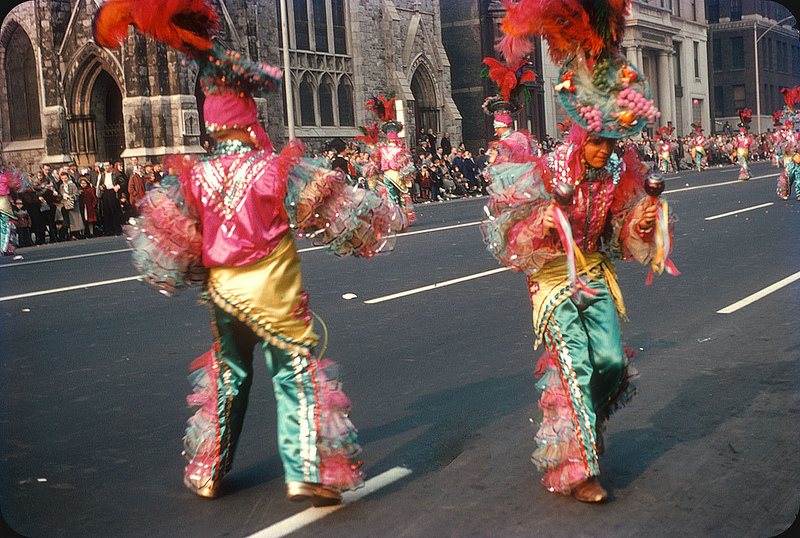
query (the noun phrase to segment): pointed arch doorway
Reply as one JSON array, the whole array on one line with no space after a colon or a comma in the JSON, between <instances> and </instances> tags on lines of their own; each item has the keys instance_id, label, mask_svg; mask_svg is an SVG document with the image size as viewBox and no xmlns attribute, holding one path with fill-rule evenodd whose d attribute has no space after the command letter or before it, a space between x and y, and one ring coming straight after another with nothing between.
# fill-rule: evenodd
<instances>
[{"instance_id":1,"label":"pointed arch doorway","mask_svg":"<svg viewBox=\"0 0 800 538\"><path fill-rule=\"evenodd\" d=\"M436 96L436 90L433 78L425 65L421 63L416 69L412 77L410 86L414 99L415 136L419 135L421 129L425 129L426 134L430 128L437 137L440 134L439 129L439 108Z\"/></svg>"},{"instance_id":2,"label":"pointed arch doorway","mask_svg":"<svg viewBox=\"0 0 800 538\"><path fill-rule=\"evenodd\" d=\"M98 59L94 58L86 62L77 79L71 101L70 113L67 118L70 141L70 151L77 164L88 167L95 162L120 160L121 155L125 148L125 137L123 107L123 94L113 76L106 70Z\"/></svg>"}]
</instances>

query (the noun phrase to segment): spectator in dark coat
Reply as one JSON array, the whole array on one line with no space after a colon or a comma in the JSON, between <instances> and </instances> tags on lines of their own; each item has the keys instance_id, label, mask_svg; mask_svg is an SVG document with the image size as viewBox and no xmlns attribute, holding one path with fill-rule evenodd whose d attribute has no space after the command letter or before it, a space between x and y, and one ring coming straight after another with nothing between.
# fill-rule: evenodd
<instances>
[{"instance_id":1,"label":"spectator in dark coat","mask_svg":"<svg viewBox=\"0 0 800 538\"><path fill-rule=\"evenodd\" d=\"M445 157L449 155L452 149L452 145L450 139L450 132L445 132L443 137L441 140L440 146L443 150L443 154Z\"/></svg>"}]
</instances>

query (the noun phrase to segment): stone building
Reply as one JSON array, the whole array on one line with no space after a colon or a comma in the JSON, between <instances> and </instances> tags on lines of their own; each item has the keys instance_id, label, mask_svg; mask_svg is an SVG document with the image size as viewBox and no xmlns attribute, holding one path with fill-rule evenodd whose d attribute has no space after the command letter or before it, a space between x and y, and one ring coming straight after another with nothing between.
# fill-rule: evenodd
<instances>
[{"instance_id":1,"label":"stone building","mask_svg":"<svg viewBox=\"0 0 800 538\"><path fill-rule=\"evenodd\" d=\"M720 133L727 122L735 132L739 119L736 111L746 107L751 109L753 117L751 131L762 132L773 128L772 113L785 105L780 89L800 85L800 45L795 18L787 8L775 2L760 0L706 0L706 11L709 27L709 52L714 104L712 109L713 129Z\"/></svg>"},{"instance_id":2,"label":"stone building","mask_svg":"<svg viewBox=\"0 0 800 538\"><path fill-rule=\"evenodd\" d=\"M168 154L202 152L203 137L202 98L194 66L179 53L130 29L121 49L109 50L96 45L91 36L91 22L100 0L30 0L13 7L0 26L0 149L7 164L32 172L43 163L58 165L72 161L85 165L98 161L132 157L156 161ZM288 0L290 65L296 135L317 151L333 137L351 138L359 133L357 127L372 121L363 105L372 95L393 93L398 97L400 113L408 127L405 134L411 146L417 141L412 129L448 130L459 138L461 117L451 97L449 61L442 45L438 0ZM220 0L213 2L221 16L220 42L256 61L282 66L279 0ZM287 113L279 94L258 100L260 120L278 147L286 140Z\"/></svg>"}]
</instances>

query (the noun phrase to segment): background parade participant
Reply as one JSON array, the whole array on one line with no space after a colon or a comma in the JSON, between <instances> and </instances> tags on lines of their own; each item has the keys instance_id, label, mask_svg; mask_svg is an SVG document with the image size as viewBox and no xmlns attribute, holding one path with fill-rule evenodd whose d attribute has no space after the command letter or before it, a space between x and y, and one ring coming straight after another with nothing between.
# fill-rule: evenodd
<instances>
[{"instance_id":1,"label":"background parade participant","mask_svg":"<svg viewBox=\"0 0 800 538\"><path fill-rule=\"evenodd\" d=\"M672 153L676 146L674 142L670 138L674 128L671 124L670 126L666 127L663 126L658 128L658 133L656 136L658 148L659 162L660 169L663 174L667 174L671 171L677 172L677 167L672 157Z\"/></svg>"},{"instance_id":2,"label":"background parade participant","mask_svg":"<svg viewBox=\"0 0 800 538\"><path fill-rule=\"evenodd\" d=\"M707 165L707 157L706 148L708 145L708 141L703 133L701 122L691 124L695 130L695 134L692 138L692 148L691 152L695 162L696 171L701 171L705 169Z\"/></svg>"},{"instance_id":3,"label":"background parade participant","mask_svg":"<svg viewBox=\"0 0 800 538\"><path fill-rule=\"evenodd\" d=\"M800 134L794 130L794 126L800 122L800 111L797 106L800 102L800 87L795 86L791 89L785 88L781 91L786 104L779 116L784 123L782 140L775 153L781 155L784 169L778 179L777 194L786 201L790 197L792 185L794 185L797 198L800 202Z\"/></svg>"},{"instance_id":4,"label":"background parade participant","mask_svg":"<svg viewBox=\"0 0 800 538\"><path fill-rule=\"evenodd\" d=\"M377 164L378 168L373 167L369 172L376 189L390 200L399 206L406 207L410 217L412 211L409 190L412 185L417 172L411 153L405 147L398 133L403 130L403 125L395 120L394 102L396 98L392 97L388 99L381 95L371 99L366 103L366 107L373 112L382 123L380 129L386 136L386 142L378 142L377 146L372 155L372 161Z\"/></svg>"},{"instance_id":5,"label":"background parade participant","mask_svg":"<svg viewBox=\"0 0 800 538\"><path fill-rule=\"evenodd\" d=\"M739 132L732 144L734 149L736 162L740 165L740 171L738 179L743 181L751 179L751 173L749 167L749 155L750 149L754 147L754 141L749 132L749 128L752 118L750 109L745 108L737 111L740 117Z\"/></svg>"},{"instance_id":6,"label":"background parade participant","mask_svg":"<svg viewBox=\"0 0 800 538\"><path fill-rule=\"evenodd\" d=\"M403 211L372 193L346 184L341 173L316 167L302 159L303 144L292 140L278 156L259 121L253 94L279 86L280 69L253 63L210 42L219 22L215 11L204 2L188 0L168 2L110 0L102 5L95 18L95 37L102 46L119 47L130 21L140 30L181 50L198 64L200 84L206 96L203 107L207 130L217 143L213 155L200 159L180 155L169 158L166 168L175 172L149 191L140 205L141 216L127 230L135 263L147 282L168 295L195 283L204 285L203 297L212 309L213 348L191 364L194 391L187 402L200 408L189 420L183 444L187 461L183 482L193 493L210 498L219 495L222 480L231 467L243 423L252 377L253 350L262 349L271 374L277 403L279 452L284 466L288 497L295 501L309 500L315 506L338 503L342 492L363 484L355 431L348 417L350 405L336 378L335 364L314 354L318 340L300 272L300 261L292 231L302 237L310 236L336 254L369 257L387 248L392 235L406 227Z\"/></svg>"},{"instance_id":7,"label":"background parade participant","mask_svg":"<svg viewBox=\"0 0 800 538\"><path fill-rule=\"evenodd\" d=\"M506 4L507 13L501 26L505 34L499 45L510 65L530 50L530 36L542 35L547 41L553 60L561 65L558 100L573 122L568 140L545 159L532 159L527 163L498 163L489 166L491 198L485 209L490 218L481 225L489 251L510 268L527 273L537 342L543 341L546 349L538 365L541 419L532 460L544 472L543 483L549 491L570 495L583 502L599 502L608 497L599 480L598 455L603 452L602 431L609 414L633 395L628 357L621 340L618 316L626 313L610 257L634 259L659 271L677 272L667 259L670 250L667 206L644 194L644 181L651 171L638 158L634 147L626 147L622 156L613 151L618 139L636 134L659 116L644 78L619 52L625 16L631 2L563 2L559 0L524 0Z\"/></svg>"}]
</instances>

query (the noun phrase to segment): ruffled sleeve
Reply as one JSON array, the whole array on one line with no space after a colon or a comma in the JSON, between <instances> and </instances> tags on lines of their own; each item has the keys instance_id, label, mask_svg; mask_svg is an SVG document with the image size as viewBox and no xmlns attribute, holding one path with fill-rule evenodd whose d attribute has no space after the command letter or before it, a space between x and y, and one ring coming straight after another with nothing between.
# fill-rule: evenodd
<instances>
[{"instance_id":1,"label":"ruffled sleeve","mask_svg":"<svg viewBox=\"0 0 800 538\"><path fill-rule=\"evenodd\" d=\"M528 273L535 273L546 263L564 253L555 234L544 234L542 222L544 213L552 199L545 187L547 171L543 163L537 161L522 164L518 163L503 162L489 166L486 173L491 182L489 189L490 198L484 209L489 219L482 223L481 228L488 250L505 265L516 271Z\"/></svg>"},{"instance_id":2,"label":"ruffled sleeve","mask_svg":"<svg viewBox=\"0 0 800 538\"><path fill-rule=\"evenodd\" d=\"M147 284L165 294L170 296L190 286L201 285L204 281L208 270L202 265L202 232L199 218L193 206L184 197L185 193L177 175L167 175L162 180L160 185L148 191L145 197L139 202L139 217L132 219L132 223L124 227L128 242L133 251L133 263Z\"/></svg>"},{"instance_id":3,"label":"ruffled sleeve","mask_svg":"<svg viewBox=\"0 0 800 538\"><path fill-rule=\"evenodd\" d=\"M405 230L409 224L406 212L387 199L381 197L372 191L347 184L341 171L322 168L305 159L299 159L296 164L289 170L284 205L291 227L299 238L311 238L315 244L327 246L328 250L339 256L349 255L368 258L380 252L391 250L394 244L395 234Z\"/></svg>"}]
</instances>

